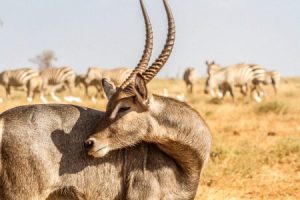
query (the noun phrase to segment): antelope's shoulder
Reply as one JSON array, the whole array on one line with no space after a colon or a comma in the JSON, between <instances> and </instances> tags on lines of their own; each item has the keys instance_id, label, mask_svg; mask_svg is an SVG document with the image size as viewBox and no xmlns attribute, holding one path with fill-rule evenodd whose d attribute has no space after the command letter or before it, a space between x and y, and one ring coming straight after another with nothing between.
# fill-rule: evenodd
<instances>
[{"instance_id":1,"label":"antelope's shoulder","mask_svg":"<svg viewBox=\"0 0 300 200\"><path fill-rule=\"evenodd\" d=\"M67 104L36 104L34 105L28 105L20 106L7 110L0 114L0 119L4 121L6 125L7 123L14 124L18 124L23 126L27 126L30 124L39 124L52 123L59 120L62 124L67 123L71 121L82 119L101 119L104 114L103 112L89 108L78 106Z\"/></svg>"}]
</instances>

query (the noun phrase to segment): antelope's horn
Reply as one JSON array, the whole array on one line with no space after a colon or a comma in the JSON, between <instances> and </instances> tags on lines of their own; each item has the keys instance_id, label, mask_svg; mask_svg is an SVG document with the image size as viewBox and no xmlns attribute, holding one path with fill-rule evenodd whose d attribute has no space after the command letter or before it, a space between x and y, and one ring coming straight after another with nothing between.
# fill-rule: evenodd
<instances>
[{"instance_id":1,"label":"antelope's horn","mask_svg":"<svg viewBox=\"0 0 300 200\"><path fill-rule=\"evenodd\" d=\"M147 12L144 5L143 0L140 0L140 2L144 18L146 29L146 42L143 54L137 66L132 72L126 80L124 81L120 87L122 89L123 89L130 83L133 78L137 73L141 73L142 74L146 70L151 56L153 45L153 33L151 23L148 16Z\"/></svg>"},{"instance_id":2,"label":"antelope's horn","mask_svg":"<svg viewBox=\"0 0 300 200\"><path fill-rule=\"evenodd\" d=\"M175 37L175 24L174 20L170 7L167 2L167 0L163 0L165 8L167 13L168 19L168 34L166 42L164 48L159 56L155 61L142 75L146 82L147 83L152 80L154 76L158 73L165 64L167 61L172 51L174 45Z\"/></svg>"}]
</instances>

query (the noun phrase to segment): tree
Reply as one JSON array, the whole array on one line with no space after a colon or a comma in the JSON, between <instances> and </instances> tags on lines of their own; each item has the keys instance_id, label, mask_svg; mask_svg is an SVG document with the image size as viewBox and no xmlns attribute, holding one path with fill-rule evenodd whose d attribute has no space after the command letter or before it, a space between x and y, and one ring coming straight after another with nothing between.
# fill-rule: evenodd
<instances>
[{"instance_id":1,"label":"tree","mask_svg":"<svg viewBox=\"0 0 300 200\"><path fill-rule=\"evenodd\" d=\"M56 58L54 51L50 50L47 50L43 51L43 52L32 59L28 60L31 62L38 65L40 70L44 70L42 69L53 67L53 62L57 60L57 56Z\"/></svg>"}]
</instances>

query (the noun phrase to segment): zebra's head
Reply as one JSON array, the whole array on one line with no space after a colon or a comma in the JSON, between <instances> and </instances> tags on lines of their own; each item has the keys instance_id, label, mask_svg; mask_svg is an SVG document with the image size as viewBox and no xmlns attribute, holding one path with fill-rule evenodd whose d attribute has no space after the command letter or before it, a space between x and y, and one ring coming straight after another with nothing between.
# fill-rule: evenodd
<instances>
[{"instance_id":1,"label":"zebra's head","mask_svg":"<svg viewBox=\"0 0 300 200\"><path fill-rule=\"evenodd\" d=\"M205 94L209 94L213 97L217 97L216 96L220 91L219 84L215 78L214 76L210 75L209 75L206 80L205 83L205 87L204 92Z\"/></svg>"},{"instance_id":2,"label":"zebra's head","mask_svg":"<svg viewBox=\"0 0 300 200\"><path fill-rule=\"evenodd\" d=\"M152 130L155 123L151 114L160 108L157 102L152 95L149 94L146 86L154 77L166 63L172 51L175 38L175 24L171 10L166 0L163 0L168 18L168 36L164 48L158 58L154 62L154 63L147 68L152 51L153 40L151 24L143 4L143 0L140 0L146 26L146 43L144 53L139 63L122 85L118 88L111 82L105 79L102 82L104 91L109 100L107 104L105 116L97 128L96 133L92 135L86 140L84 145L90 155L97 157L101 157L107 154L109 151L127 146L138 137L140 133Z\"/></svg>"},{"instance_id":3,"label":"zebra's head","mask_svg":"<svg viewBox=\"0 0 300 200\"><path fill-rule=\"evenodd\" d=\"M216 71L220 70L221 67L213 61L209 62L210 61L206 61L207 69L207 74L210 75L214 74Z\"/></svg>"}]
</instances>

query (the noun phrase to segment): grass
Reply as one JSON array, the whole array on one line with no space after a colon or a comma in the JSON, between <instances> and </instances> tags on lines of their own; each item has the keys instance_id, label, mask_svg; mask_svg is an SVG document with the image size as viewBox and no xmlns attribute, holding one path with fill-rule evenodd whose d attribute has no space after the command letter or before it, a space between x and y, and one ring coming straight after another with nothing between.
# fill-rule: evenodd
<instances>
[{"instance_id":1,"label":"grass","mask_svg":"<svg viewBox=\"0 0 300 200\"><path fill-rule=\"evenodd\" d=\"M287 114L288 110L288 105L282 102L274 101L270 102L267 102L262 104L258 106L257 111L259 113L268 113L283 114Z\"/></svg>"},{"instance_id":2,"label":"grass","mask_svg":"<svg viewBox=\"0 0 300 200\"><path fill-rule=\"evenodd\" d=\"M234 104L230 97L226 96L223 101L212 100L210 96L204 94L204 80L200 80L195 87L194 94L188 94L182 80L155 80L149 84L149 90L154 93L158 94L162 92L166 89L170 96L185 94L188 103L200 113L206 121L212 131L213 137L213 144L210 161L203 172L197 195L196 200L207 199L300 199L300 108L299 104L300 94L300 78L289 78L281 84L277 96L275 96L271 87L266 87L266 96L263 102L259 104L250 100L244 101L238 90L234 90L237 100ZM12 91L14 98L10 101L0 104L0 112L21 104L26 104L24 93ZM88 99L83 97L84 101L80 105L102 110L105 110L106 100L101 100L94 104ZM82 96L82 90L77 89L75 95ZM40 103L36 99L34 103Z\"/></svg>"}]
</instances>

